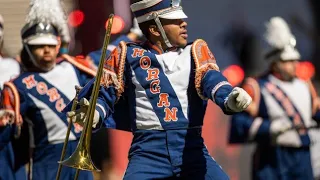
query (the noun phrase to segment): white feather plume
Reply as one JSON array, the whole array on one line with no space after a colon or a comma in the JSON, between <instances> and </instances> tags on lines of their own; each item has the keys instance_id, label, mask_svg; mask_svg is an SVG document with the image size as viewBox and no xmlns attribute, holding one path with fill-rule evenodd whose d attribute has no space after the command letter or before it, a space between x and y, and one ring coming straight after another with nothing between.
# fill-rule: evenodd
<instances>
[{"instance_id":1,"label":"white feather plume","mask_svg":"<svg viewBox=\"0 0 320 180\"><path fill-rule=\"evenodd\" d=\"M62 42L68 42L70 41L70 37L69 30L65 14L62 8L60 0L31 0L28 13L26 17L26 23L32 24L41 22L50 23L51 23L57 27L59 31L61 38Z\"/></svg>"},{"instance_id":2,"label":"white feather plume","mask_svg":"<svg viewBox=\"0 0 320 180\"><path fill-rule=\"evenodd\" d=\"M265 38L268 44L274 48L281 49L282 49L289 45L294 47L296 45L296 41L294 36L291 31L289 26L285 20L283 18L279 17L272 17L266 24L266 31L264 35Z\"/></svg>"}]
</instances>

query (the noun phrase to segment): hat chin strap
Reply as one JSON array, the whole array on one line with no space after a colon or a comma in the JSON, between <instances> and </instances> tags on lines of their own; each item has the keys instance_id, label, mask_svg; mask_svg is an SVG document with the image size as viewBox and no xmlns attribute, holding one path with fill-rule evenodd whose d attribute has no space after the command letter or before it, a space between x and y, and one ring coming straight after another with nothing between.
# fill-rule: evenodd
<instances>
[{"instance_id":1,"label":"hat chin strap","mask_svg":"<svg viewBox=\"0 0 320 180\"><path fill-rule=\"evenodd\" d=\"M30 59L34 65L38 68L40 68L39 64L37 63L33 55L30 50L29 46L25 43L23 43L23 45L29 55Z\"/></svg>"},{"instance_id":2,"label":"hat chin strap","mask_svg":"<svg viewBox=\"0 0 320 180\"><path fill-rule=\"evenodd\" d=\"M168 38L167 37L162 25L160 20L158 16L159 14L155 12L154 14L153 12L153 16L158 28L160 31L160 33L167 47L169 48L173 47Z\"/></svg>"},{"instance_id":3,"label":"hat chin strap","mask_svg":"<svg viewBox=\"0 0 320 180\"><path fill-rule=\"evenodd\" d=\"M1 46L1 44L4 38L3 35L3 31L2 33L0 29L0 46ZM0 48L1 48L1 47L0 47Z\"/></svg>"},{"instance_id":4,"label":"hat chin strap","mask_svg":"<svg viewBox=\"0 0 320 180\"><path fill-rule=\"evenodd\" d=\"M29 55L30 59L34 66L40 69L41 70L47 71L48 70L43 68L36 62L38 61L36 61L34 56L30 50L29 46L27 45L29 44L23 43L23 45Z\"/></svg>"}]
</instances>

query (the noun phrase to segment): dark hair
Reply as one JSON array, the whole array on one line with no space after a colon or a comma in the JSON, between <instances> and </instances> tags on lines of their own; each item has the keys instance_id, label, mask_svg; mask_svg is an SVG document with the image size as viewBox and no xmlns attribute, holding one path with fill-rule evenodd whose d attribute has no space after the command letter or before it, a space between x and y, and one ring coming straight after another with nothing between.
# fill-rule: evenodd
<instances>
[{"instance_id":1,"label":"dark hair","mask_svg":"<svg viewBox=\"0 0 320 180\"><path fill-rule=\"evenodd\" d=\"M149 27L153 25L157 26L156 25L156 24L154 20L150 20L145 22L139 23L139 26L142 32L147 39L151 38L150 37Z\"/></svg>"},{"instance_id":2,"label":"dark hair","mask_svg":"<svg viewBox=\"0 0 320 180\"><path fill-rule=\"evenodd\" d=\"M144 36L148 39L150 38L149 27L152 25L156 25L155 21L154 20L150 20L145 22L139 23L139 27L141 30ZM138 2L143 0L131 0L131 4L137 3ZM134 14L133 15L134 17Z\"/></svg>"}]
</instances>

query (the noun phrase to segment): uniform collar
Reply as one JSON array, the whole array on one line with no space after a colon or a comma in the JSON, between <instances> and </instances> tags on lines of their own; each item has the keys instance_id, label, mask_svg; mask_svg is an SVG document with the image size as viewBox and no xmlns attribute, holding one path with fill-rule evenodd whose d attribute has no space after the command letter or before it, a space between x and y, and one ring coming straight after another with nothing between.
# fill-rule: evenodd
<instances>
[{"instance_id":1,"label":"uniform collar","mask_svg":"<svg viewBox=\"0 0 320 180\"><path fill-rule=\"evenodd\" d=\"M158 55L168 52L173 51L177 51L181 48L173 47L172 47L168 49L165 51L164 51L156 45L151 42L147 40L145 43L145 44L151 52L155 53L156 54L160 54Z\"/></svg>"}]
</instances>

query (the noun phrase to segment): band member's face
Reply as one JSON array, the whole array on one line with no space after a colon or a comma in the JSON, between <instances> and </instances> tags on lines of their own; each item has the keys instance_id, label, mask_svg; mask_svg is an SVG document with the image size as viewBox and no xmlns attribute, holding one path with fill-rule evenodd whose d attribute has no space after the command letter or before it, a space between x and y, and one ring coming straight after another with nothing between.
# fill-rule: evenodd
<instances>
[{"instance_id":1,"label":"band member's face","mask_svg":"<svg viewBox=\"0 0 320 180\"><path fill-rule=\"evenodd\" d=\"M161 22L164 30L171 44L176 47L185 47L187 44L187 36L188 38L187 29L186 31L187 24L184 20L180 19L173 19L175 20L167 19L161 19Z\"/></svg>"},{"instance_id":2,"label":"band member's face","mask_svg":"<svg viewBox=\"0 0 320 180\"><path fill-rule=\"evenodd\" d=\"M277 65L278 72L281 76L283 79L284 80L289 81L294 80L292 79L296 77L296 70L297 62L299 61L293 60L291 61L278 61L276 67Z\"/></svg>"},{"instance_id":3,"label":"band member's face","mask_svg":"<svg viewBox=\"0 0 320 180\"><path fill-rule=\"evenodd\" d=\"M58 48L57 50L56 45L36 45L32 47L32 53L37 63L40 67L41 69L46 71L51 70L54 66L56 62L56 58L58 53Z\"/></svg>"}]
</instances>

